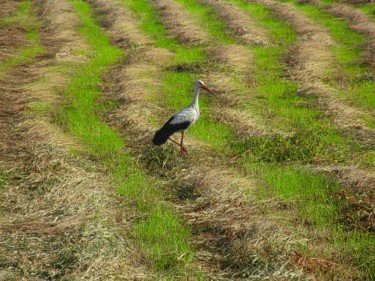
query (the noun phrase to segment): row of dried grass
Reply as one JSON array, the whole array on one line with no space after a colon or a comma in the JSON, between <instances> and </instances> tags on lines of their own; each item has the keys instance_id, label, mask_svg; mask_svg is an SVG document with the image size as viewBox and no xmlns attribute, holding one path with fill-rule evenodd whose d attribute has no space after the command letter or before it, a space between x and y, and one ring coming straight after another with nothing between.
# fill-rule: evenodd
<instances>
[{"instance_id":1,"label":"row of dried grass","mask_svg":"<svg viewBox=\"0 0 375 281\"><path fill-rule=\"evenodd\" d=\"M164 23L168 26L168 30L171 35L178 38L183 42L189 44L199 44L206 43L211 40L209 35L203 28L196 24L194 19L192 15L188 13L184 6L172 0L157 0L153 2L155 6L159 11L162 17Z\"/></svg>"},{"instance_id":2,"label":"row of dried grass","mask_svg":"<svg viewBox=\"0 0 375 281\"><path fill-rule=\"evenodd\" d=\"M109 99L120 99L122 105L108 115L110 123L118 128L127 138L127 147L131 153L140 157L140 164L151 172L156 160L161 162L156 173L165 173L169 183L174 185L182 193L186 194L198 191L199 197L194 201L186 201L177 203L176 207L180 210L194 231L193 243L198 247L195 266L207 273L210 278L219 279L223 277L238 277L242 274L246 276L253 275L272 278L286 279L304 275L301 271L288 264L289 256L298 241L292 236L279 226L275 225L268 216L268 224L259 212L254 202L247 201L244 192L253 187L253 183L246 178L240 176L225 166L217 167L217 155L203 143L197 142L189 138L189 143L194 142L195 150L199 150L199 158L182 163L177 160L168 159L168 163L158 157L164 157L155 152L156 148L148 145L155 128L149 121L148 112L155 116L166 114L165 110L155 106L147 100L152 91L149 86L154 85L147 82L141 84L143 88L135 88L131 77L143 76L145 61L151 70L157 71L160 64L157 56L148 57L145 53L146 48L141 48L128 56L125 62L112 70L108 75L112 80L105 88ZM181 171L175 169L181 165L185 166ZM160 154L169 153L167 148L164 152L161 148ZM277 270L269 270L271 263ZM115 43L121 38L112 38ZM110 30L109 34L119 34ZM263 260L259 264L256 260ZM133 57L144 58L139 60ZM109 13L108 17L114 16Z\"/></svg>"},{"instance_id":3,"label":"row of dried grass","mask_svg":"<svg viewBox=\"0 0 375 281\"><path fill-rule=\"evenodd\" d=\"M0 20L6 17L8 17L14 15L17 10L18 3L16 2L18 1L7 0L3 0L1 4L2 6L2 8L0 10Z\"/></svg>"},{"instance_id":4,"label":"row of dried grass","mask_svg":"<svg viewBox=\"0 0 375 281\"><path fill-rule=\"evenodd\" d=\"M4 214L0 223L0 254L3 267L0 274L1 280L34 280L57 279L65 280L90 279L98 279L113 280L120 277L124 279L145 279L148 271L143 264L143 258L124 234L132 226L128 220L133 211L126 208L116 194L109 179L97 168L95 163L72 155L66 145L78 142L64 134L60 129L51 123L51 117L26 114L21 114L20 109L28 109L23 105L29 101L55 103L57 96L51 95L54 87L61 88L68 78L69 73L53 75L49 67L68 62L77 62L76 51L88 46L76 31L80 22L73 9L66 1L45 0L37 3L45 28L42 34L43 41L48 47L49 52L47 56L37 58L35 62L15 68L9 72L5 83L0 81L12 94L17 91L18 95L2 95L0 104L6 105L8 109L12 109L9 115L3 106L0 110L7 126L0 126L2 139L1 168L10 179L6 191L2 194L1 203ZM44 76L43 83L32 83Z\"/></svg>"},{"instance_id":5,"label":"row of dried grass","mask_svg":"<svg viewBox=\"0 0 375 281\"><path fill-rule=\"evenodd\" d=\"M273 9L276 15L289 22L299 35L297 43L293 44L288 50L285 59L289 67L288 71L290 76L299 83L302 88L300 92L307 93L312 93L319 96L322 106L327 109L329 115L332 115L337 126L344 128L350 128L354 130L361 130L361 134L367 136L368 139L374 136L375 131L367 127L361 117L365 116L370 113L363 110L350 106L338 95L336 90L325 83L324 78L334 69L338 69L338 65L333 55L328 47L336 44L325 29L314 23L299 12L290 4L276 2L271 0L257 0L258 3L262 3Z\"/></svg>"},{"instance_id":6,"label":"row of dried grass","mask_svg":"<svg viewBox=\"0 0 375 281\"><path fill-rule=\"evenodd\" d=\"M117 41L113 42L117 45L120 45L124 47L129 44L136 44L147 45L151 44L150 38L144 34L139 31L139 27L133 15L128 11L122 8L122 4L117 1L106 2L108 1L99 1L89 0L90 5L94 6L98 14L111 15L111 17L107 17L104 19L102 19L102 25L108 28L111 33L111 37L116 38L122 38L121 41ZM113 35L112 32L116 32Z\"/></svg>"},{"instance_id":7,"label":"row of dried grass","mask_svg":"<svg viewBox=\"0 0 375 281\"><path fill-rule=\"evenodd\" d=\"M296 10L291 4L285 3L281 3L276 1L270 0L255 0L255 2L266 5L272 9L275 13L275 15L289 22L293 27L299 36L298 40L302 41L315 42L322 45L327 46L331 46L335 45L335 41L330 37L326 29L316 24L312 21Z\"/></svg>"},{"instance_id":8,"label":"row of dried grass","mask_svg":"<svg viewBox=\"0 0 375 281\"><path fill-rule=\"evenodd\" d=\"M348 5L344 5L324 4L317 0L308 0L307 2L315 5L323 9L336 16L344 18L348 20L350 24L350 28L369 37L369 41L366 43L365 48L364 58L366 64L373 67L375 66L375 23L366 15L362 12Z\"/></svg>"},{"instance_id":9,"label":"row of dried grass","mask_svg":"<svg viewBox=\"0 0 375 281\"><path fill-rule=\"evenodd\" d=\"M239 88L232 81L231 77L216 71L212 71L207 74L203 74L202 80L209 81L210 87L217 90L215 91L221 102L213 104L213 116L215 120L222 121L236 128L236 134L240 137L250 134L262 135L266 133L265 125L256 117L244 112L238 107L243 104L245 99L245 93L238 97ZM232 44L230 45L209 47L207 50L209 54L209 58L216 63L219 62L231 69L243 80L247 80L251 74L253 55L246 47ZM157 1L156 6L161 12L165 24L174 36L178 37L183 42L191 43L193 41L185 38L189 33L192 37L195 33L190 31L199 28L189 17L183 6L172 1ZM243 14L239 9L231 5L217 2L214 6L220 11L227 13L226 19L233 22L234 26L242 24L250 24L250 19L247 15ZM172 14L177 10L184 15L176 17ZM262 44L266 42L266 33L262 34ZM249 30L243 33L246 38L251 36ZM258 29L254 28L253 32L261 33ZM224 9L220 5L229 6ZM237 22L233 19L237 17ZM208 38L207 34L204 38Z\"/></svg>"},{"instance_id":10,"label":"row of dried grass","mask_svg":"<svg viewBox=\"0 0 375 281\"><path fill-rule=\"evenodd\" d=\"M254 20L247 14L237 7L231 4L226 3L221 0L200 0L201 3L211 6L215 11L227 24L227 28L245 44L260 45L268 45L271 43L269 38L265 30L258 26Z\"/></svg>"}]
</instances>

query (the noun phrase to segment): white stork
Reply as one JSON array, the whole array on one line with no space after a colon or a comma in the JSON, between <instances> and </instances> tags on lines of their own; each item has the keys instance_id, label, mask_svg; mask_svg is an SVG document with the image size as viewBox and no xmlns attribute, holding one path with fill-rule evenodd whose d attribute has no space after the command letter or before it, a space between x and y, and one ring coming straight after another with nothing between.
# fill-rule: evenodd
<instances>
[{"instance_id":1,"label":"white stork","mask_svg":"<svg viewBox=\"0 0 375 281\"><path fill-rule=\"evenodd\" d=\"M181 156L182 158L184 151L187 155L189 153L183 144L184 136L184 131L186 130L198 120L200 115L198 98L200 89L204 89L212 94L214 93L207 87L206 87L202 81L198 80L194 84L195 91L193 100L189 106L178 112L173 115L166 123L162 128L155 133L153 140L153 144L157 145L161 145L165 143L168 139L180 146L181 150ZM179 143L170 137L176 132L181 132L182 134L180 143Z\"/></svg>"}]
</instances>

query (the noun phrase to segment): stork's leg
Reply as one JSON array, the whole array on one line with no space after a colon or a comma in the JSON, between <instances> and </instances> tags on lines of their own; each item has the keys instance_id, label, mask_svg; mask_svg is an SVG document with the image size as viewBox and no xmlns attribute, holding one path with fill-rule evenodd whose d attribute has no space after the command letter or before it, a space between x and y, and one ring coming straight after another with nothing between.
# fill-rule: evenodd
<instances>
[{"instance_id":1,"label":"stork's leg","mask_svg":"<svg viewBox=\"0 0 375 281\"><path fill-rule=\"evenodd\" d=\"M169 140L176 144L180 146L182 150L187 154L188 154L188 152L186 148L182 145L182 147L181 147L181 143L178 142L174 140L170 137L169 136Z\"/></svg>"},{"instance_id":2,"label":"stork's leg","mask_svg":"<svg viewBox=\"0 0 375 281\"><path fill-rule=\"evenodd\" d=\"M184 136L184 131L182 131L181 142L180 144L181 148L181 157L183 157L183 152L185 152L188 156L188 152L187 150L184 146L183 144Z\"/></svg>"}]
</instances>

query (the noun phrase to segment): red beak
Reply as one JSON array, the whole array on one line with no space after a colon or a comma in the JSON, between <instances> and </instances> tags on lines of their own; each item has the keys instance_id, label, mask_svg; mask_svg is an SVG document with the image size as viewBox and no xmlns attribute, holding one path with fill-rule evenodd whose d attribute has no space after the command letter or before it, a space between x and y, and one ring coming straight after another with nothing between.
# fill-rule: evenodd
<instances>
[{"instance_id":1,"label":"red beak","mask_svg":"<svg viewBox=\"0 0 375 281\"><path fill-rule=\"evenodd\" d=\"M203 89L207 91L212 94L214 94L209 88L204 85L203 84L202 89Z\"/></svg>"}]
</instances>

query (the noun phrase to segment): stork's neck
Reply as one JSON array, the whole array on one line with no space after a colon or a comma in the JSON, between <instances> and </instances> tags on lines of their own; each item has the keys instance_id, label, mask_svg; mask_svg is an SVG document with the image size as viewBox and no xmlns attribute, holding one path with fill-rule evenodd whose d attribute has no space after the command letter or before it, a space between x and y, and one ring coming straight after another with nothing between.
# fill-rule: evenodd
<instances>
[{"instance_id":1,"label":"stork's neck","mask_svg":"<svg viewBox=\"0 0 375 281\"><path fill-rule=\"evenodd\" d=\"M198 89L195 89L194 97L189 107L196 109L198 112L199 110L199 103L198 99L200 90L200 88L196 88Z\"/></svg>"}]
</instances>

